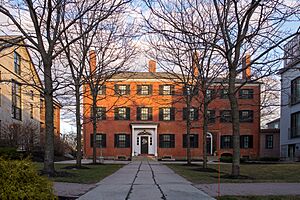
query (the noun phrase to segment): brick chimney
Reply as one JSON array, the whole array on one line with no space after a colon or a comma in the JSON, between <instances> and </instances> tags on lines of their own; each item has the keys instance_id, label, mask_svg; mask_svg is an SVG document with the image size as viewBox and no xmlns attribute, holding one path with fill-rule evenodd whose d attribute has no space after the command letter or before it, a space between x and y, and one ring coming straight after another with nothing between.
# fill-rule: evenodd
<instances>
[{"instance_id":1,"label":"brick chimney","mask_svg":"<svg viewBox=\"0 0 300 200\"><path fill-rule=\"evenodd\" d=\"M192 60L192 69L193 67L192 71L193 69L192 73L195 74L193 75L197 77L199 74L198 66L197 66L199 63L199 54L196 50L196 52L194 52Z\"/></svg>"},{"instance_id":2,"label":"brick chimney","mask_svg":"<svg viewBox=\"0 0 300 200\"><path fill-rule=\"evenodd\" d=\"M148 68L149 66L149 72L154 73L156 72L156 61L154 60L149 60L148 66L149 64Z\"/></svg>"},{"instance_id":3,"label":"brick chimney","mask_svg":"<svg viewBox=\"0 0 300 200\"><path fill-rule=\"evenodd\" d=\"M91 74L95 73L96 67L96 55L95 50L91 50L89 53L90 61L90 72Z\"/></svg>"},{"instance_id":4,"label":"brick chimney","mask_svg":"<svg viewBox=\"0 0 300 200\"><path fill-rule=\"evenodd\" d=\"M243 57L242 62L242 70L243 68L242 74L242 78L243 80L247 80L251 78L251 69L250 62L251 64L250 54L246 53L245 57Z\"/></svg>"}]
</instances>

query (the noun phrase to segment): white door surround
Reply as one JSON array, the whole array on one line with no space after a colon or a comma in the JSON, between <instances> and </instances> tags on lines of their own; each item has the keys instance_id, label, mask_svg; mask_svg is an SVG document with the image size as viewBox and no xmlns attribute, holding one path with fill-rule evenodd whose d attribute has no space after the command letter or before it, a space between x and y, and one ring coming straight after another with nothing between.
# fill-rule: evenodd
<instances>
[{"instance_id":1,"label":"white door surround","mask_svg":"<svg viewBox=\"0 0 300 200\"><path fill-rule=\"evenodd\" d=\"M157 156L157 145L158 147L157 138L157 130L158 124L152 123L133 123L131 124L132 132L132 138L131 136L132 142L132 156L137 156L141 154L141 146L142 140L141 142L141 137L148 137L148 154L152 154L155 156Z\"/></svg>"}]
</instances>

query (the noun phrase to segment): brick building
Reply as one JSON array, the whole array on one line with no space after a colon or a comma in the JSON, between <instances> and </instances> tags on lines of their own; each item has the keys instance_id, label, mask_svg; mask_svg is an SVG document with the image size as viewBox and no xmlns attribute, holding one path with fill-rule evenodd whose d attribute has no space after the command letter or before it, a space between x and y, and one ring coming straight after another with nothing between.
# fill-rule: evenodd
<instances>
[{"instance_id":1,"label":"brick building","mask_svg":"<svg viewBox=\"0 0 300 200\"><path fill-rule=\"evenodd\" d=\"M174 83L174 77L167 73L163 72L156 72L156 65L155 61L149 61L149 72L124 72L115 75L102 86L98 94L99 98L97 102L97 134L96 139L97 147L97 156L103 156L106 158L128 158L139 155L152 155L158 158L186 159L186 108L185 104L182 100L183 89L181 85ZM243 85L237 94L239 97L241 140L241 156L254 158L259 155L260 107L260 84L256 83ZM209 108L209 131L207 135L207 150L210 155L215 155L219 152L222 154L232 154L232 129L230 107L229 101L226 92L226 83L223 89L217 91L212 88L209 92L217 94L217 98L210 103ZM190 140L192 159L201 159L203 150L202 139L202 114L197 109L198 104L194 101L190 114L190 118L192 121L192 127ZM91 104L90 89L86 85L85 92L83 101L84 105L84 123L83 127L84 149L84 157L92 157L92 145L93 141L91 117ZM237 85L240 85L245 81L241 79ZM95 67L91 65L91 70Z\"/></svg>"}]
</instances>

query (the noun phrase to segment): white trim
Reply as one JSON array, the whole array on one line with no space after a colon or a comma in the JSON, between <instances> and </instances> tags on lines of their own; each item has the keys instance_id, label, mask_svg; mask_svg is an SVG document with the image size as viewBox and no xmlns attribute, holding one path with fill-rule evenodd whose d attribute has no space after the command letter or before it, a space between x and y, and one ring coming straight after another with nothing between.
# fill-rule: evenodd
<instances>
[{"instance_id":1,"label":"white trim","mask_svg":"<svg viewBox=\"0 0 300 200\"><path fill-rule=\"evenodd\" d=\"M210 153L212 156L213 152L213 137L212 133L208 132L207 133L207 138L208 138L212 139L210 141Z\"/></svg>"}]
</instances>

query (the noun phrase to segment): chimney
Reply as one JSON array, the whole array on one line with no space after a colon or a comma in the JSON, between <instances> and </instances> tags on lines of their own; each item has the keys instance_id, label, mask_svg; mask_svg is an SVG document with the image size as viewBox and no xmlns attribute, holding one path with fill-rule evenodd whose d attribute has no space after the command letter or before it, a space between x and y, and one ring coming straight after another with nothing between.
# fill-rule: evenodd
<instances>
[{"instance_id":1,"label":"chimney","mask_svg":"<svg viewBox=\"0 0 300 200\"><path fill-rule=\"evenodd\" d=\"M193 54L192 63L192 70L193 70L192 72L195 77L197 77L199 74L198 66L199 62L199 54L196 50Z\"/></svg>"},{"instance_id":2,"label":"chimney","mask_svg":"<svg viewBox=\"0 0 300 200\"><path fill-rule=\"evenodd\" d=\"M91 74L95 73L96 67L96 55L95 50L91 50L89 53L90 61L90 72Z\"/></svg>"},{"instance_id":3,"label":"chimney","mask_svg":"<svg viewBox=\"0 0 300 200\"><path fill-rule=\"evenodd\" d=\"M249 80L251 77L251 68L250 64L251 62L250 58L250 54L246 53L245 57L243 57L242 62L242 79L245 80Z\"/></svg>"},{"instance_id":4,"label":"chimney","mask_svg":"<svg viewBox=\"0 0 300 200\"><path fill-rule=\"evenodd\" d=\"M154 60L149 60L149 72L154 73L156 72L156 61Z\"/></svg>"}]
</instances>

